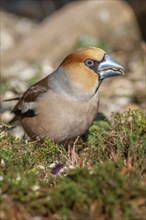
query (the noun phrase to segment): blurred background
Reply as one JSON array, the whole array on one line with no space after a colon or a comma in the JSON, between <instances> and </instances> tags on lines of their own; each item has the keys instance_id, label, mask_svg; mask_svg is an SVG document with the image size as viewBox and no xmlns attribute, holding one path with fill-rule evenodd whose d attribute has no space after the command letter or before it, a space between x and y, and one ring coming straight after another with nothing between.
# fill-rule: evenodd
<instances>
[{"instance_id":1,"label":"blurred background","mask_svg":"<svg viewBox=\"0 0 146 220\"><path fill-rule=\"evenodd\" d=\"M1 0L0 6L1 8L1 44L0 48L1 52L1 100L17 97L23 93L29 86L52 72L60 63L65 56L77 47L93 46L100 47L121 63L125 68L126 75L123 77L109 79L105 80L100 88L100 112L103 112L108 118L112 112L126 110L129 108L145 108L145 93L146 89L145 74L145 65L146 17L146 7L145 0L52 0ZM5 102L1 102L1 119L8 122L13 116L10 112L16 102Z\"/></svg>"}]
</instances>

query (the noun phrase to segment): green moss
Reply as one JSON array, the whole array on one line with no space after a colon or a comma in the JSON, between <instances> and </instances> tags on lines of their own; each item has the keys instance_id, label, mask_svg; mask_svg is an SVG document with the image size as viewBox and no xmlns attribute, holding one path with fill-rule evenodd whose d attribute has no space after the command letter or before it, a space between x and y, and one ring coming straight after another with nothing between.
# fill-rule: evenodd
<instances>
[{"instance_id":1,"label":"green moss","mask_svg":"<svg viewBox=\"0 0 146 220\"><path fill-rule=\"evenodd\" d=\"M145 196L146 192L145 187L145 163L146 123L145 112L141 110L130 110L123 113L114 113L109 122L101 113L95 122L90 128L86 137L86 142L76 143L76 150L79 154L79 160L76 165L75 169L71 170L69 165L70 163L67 152L62 145L57 145L48 139L41 143L37 141L29 143L24 139L17 139L2 131L0 138L0 156L1 172L0 176L1 198L1 219L27 219L36 216L40 216L44 219L58 219L71 220L75 219L92 220L98 219L109 220L127 220L131 219L136 220L140 219L144 220L145 216ZM68 166L65 177L62 172L57 175L52 175L50 165L56 161Z\"/></svg>"}]
</instances>

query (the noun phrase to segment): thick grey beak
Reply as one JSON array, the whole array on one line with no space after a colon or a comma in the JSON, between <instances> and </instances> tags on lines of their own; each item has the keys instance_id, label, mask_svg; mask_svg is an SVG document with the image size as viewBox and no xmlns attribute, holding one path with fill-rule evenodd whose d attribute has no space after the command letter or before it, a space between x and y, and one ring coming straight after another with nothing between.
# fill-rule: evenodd
<instances>
[{"instance_id":1,"label":"thick grey beak","mask_svg":"<svg viewBox=\"0 0 146 220\"><path fill-rule=\"evenodd\" d=\"M103 79L111 77L124 75L124 69L118 62L113 59L112 58L112 57L107 54L105 54L104 59L98 66L98 72L101 80L102 79Z\"/></svg>"}]
</instances>

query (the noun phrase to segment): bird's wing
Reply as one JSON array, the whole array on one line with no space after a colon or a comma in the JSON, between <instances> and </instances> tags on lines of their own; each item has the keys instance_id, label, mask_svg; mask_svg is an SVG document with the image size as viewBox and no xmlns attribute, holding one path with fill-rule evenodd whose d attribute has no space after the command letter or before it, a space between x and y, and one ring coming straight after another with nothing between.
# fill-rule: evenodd
<instances>
[{"instance_id":1,"label":"bird's wing","mask_svg":"<svg viewBox=\"0 0 146 220\"><path fill-rule=\"evenodd\" d=\"M43 94L47 92L49 88L46 78L44 78L44 79L35 84L28 89L23 95L15 106L13 110L11 111L16 115L22 117L32 117L36 115L37 114L36 109L36 103L37 99L41 97Z\"/></svg>"}]
</instances>

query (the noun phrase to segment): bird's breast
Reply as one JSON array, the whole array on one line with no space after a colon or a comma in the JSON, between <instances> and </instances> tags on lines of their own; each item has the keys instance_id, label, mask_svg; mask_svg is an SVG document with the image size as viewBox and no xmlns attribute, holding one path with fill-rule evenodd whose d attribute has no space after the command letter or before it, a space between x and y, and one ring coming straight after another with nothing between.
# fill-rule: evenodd
<instances>
[{"instance_id":1,"label":"bird's breast","mask_svg":"<svg viewBox=\"0 0 146 220\"><path fill-rule=\"evenodd\" d=\"M98 109L98 98L97 94L91 99L87 102L83 102L75 100L70 97L65 96L61 96L50 91L49 93L42 97L38 103L38 114L30 120L29 118L24 119L22 123L26 131L29 130L29 133L27 132L29 136L39 136L40 138L44 138L48 137L57 142L61 142L84 134L89 127L92 123L97 113ZM32 127L28 125L33 122L33 129L34 130L26 129L26 127Z\"/></svg>"}]
</instances>

